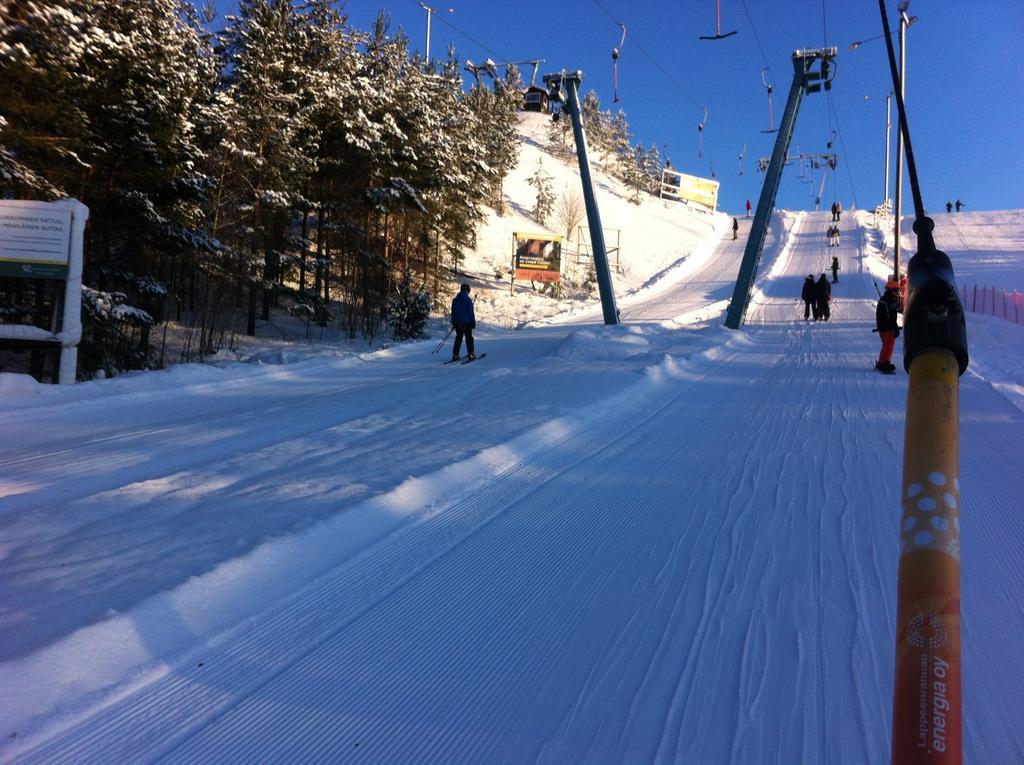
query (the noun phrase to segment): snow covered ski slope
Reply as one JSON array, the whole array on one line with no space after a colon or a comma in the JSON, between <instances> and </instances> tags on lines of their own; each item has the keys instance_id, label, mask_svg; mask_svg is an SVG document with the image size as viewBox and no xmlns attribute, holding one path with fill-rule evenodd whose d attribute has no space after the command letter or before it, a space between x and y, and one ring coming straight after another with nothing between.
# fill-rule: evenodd
<instances>
[{"instance_id":1,"label":"snow covered ski slope","mask_svg":"<svg viewBox=\"0 0 1024 765\"><path fill-rule=\"evenodd\" d=\"M126 392L72 404L6 410L3 468L3 644L0 656L0 759L22 762L388 762L672 762L887 762L888 752L905 375L880 376L869 368L878 351L872 282L887 270L873 249L876 234L844 215L832 322L804 322L798 295L805 276L826 272L828 214L796 213L776 219L745 328L734 333L720 326L744 242L727 239L712 257L673 272L621 305L626 325L554 324L514 332L477 332L489 363L451 371L432 361L430 340L362 359L318 359L178 388ZM961 378L965 739L968 762L1009 763L1024 761L1024 648L1022 488L1024 328L989 318L969 325L977 368Z\"/></svg>"}]
</instances>

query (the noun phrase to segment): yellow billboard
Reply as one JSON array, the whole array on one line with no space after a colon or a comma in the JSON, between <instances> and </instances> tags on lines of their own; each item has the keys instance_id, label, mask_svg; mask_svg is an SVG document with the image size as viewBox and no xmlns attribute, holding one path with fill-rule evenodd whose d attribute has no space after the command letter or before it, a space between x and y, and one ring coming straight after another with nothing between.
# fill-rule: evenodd
<instances>
[{"instance_id":1,"label":"yellow billboard","mask_svg":"<svg viewBox=\"0 0 1024 765\"><path fill-rule=\"evenodd\" d=\"M717 196L719 185L717 181L707 179L689 175L666 168L663 171L661 196L676 200L680 200L706 207L710 211L715 211L717 204Z\"/></svg>"},{"instance_id":2,"label":"yellow billboard","mask_svg":"<svg viewBox=\"0 0 1024 765\"><path fill-rule=\"evenodd\" d=\"M685 174L679 174L680 183L677 194L681 198L705 206L712 211L716 210L719 182Z\"/></svg>"}]
</instances>

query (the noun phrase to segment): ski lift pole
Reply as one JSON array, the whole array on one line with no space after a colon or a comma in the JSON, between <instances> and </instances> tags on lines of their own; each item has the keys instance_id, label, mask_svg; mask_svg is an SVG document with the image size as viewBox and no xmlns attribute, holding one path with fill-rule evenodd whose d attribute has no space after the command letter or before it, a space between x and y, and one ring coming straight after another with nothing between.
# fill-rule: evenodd
<instances>
[{"instance_id":1,"label":"ski lift pole","mask_svg":"<svg viewBox=\"0 0 1024 765\"><path fill-rule=\"evenodd\" d=\"M823 170L822 178L815 201L815 211L818 211L828 175L829 166L827 164Z\"/></svg>"},{"instance_id":2,"label":"ski lift pole","mask_svg":"<svg viewBox=\"0 0 1024 765\"><path fill-rule=\"evenodd\" d=\"M769 83L765 75L766 72L770 71L768 67L764 67L761 72L761 76L762 82L767 91L770 125L768 131L761 131L764 132L775 132L773 109L773 103L772 98L774 89L772 83Z\"/></svg>"},{"instance_id":3,"label":"ski lift pole","mask_svg":"<svg viewBox=\"0 0 1024 765\"><path fill-rule=\"evenodd\" d=\"M959 522L960 510L959 455L959 378L968 365L965 318L948 256L935 248L931 233L933 221L920 217L913 225L918 237L918 251L908 264L909 290L904 332L904 366L909 374L905 427L899 559L892 754L893 763L958 763L962 762Z\"/></svg>"},{"instance_id":4,"label":"ski lift pole","mask_svg":"<svg viewBox=\"0 0 1024 765\"><path fill-rule=\"evenodd\" d=\"M615 325L619 323L618 313L607 255L606 244L592 180L578 95L578 89L583 73L579 71L568 73L564 71L560 73L545 75L543 79L551 100L563 102L572 120L576 148L587 217L604 321L608 325Z\"/></svg>"},{"instance_id":5,"label":"ski lift pole","mask_svg":"<svg viewBox=\"0 0 1024 765\"><path fill-rule=\"evenodd\" d=\"M620 53L626 39L627 31L623 22L617 22L618 26L622 28L622 36L618 47L613 48L612 56L613 62L613 85L614 103L619 103L620 99L618 93L618 62Z\"/></svg>"},{"instance_id":6,"label":"ski lift pole","mask_svg":"<svg viewBox=\"0 0 1024 765\"><path fill-rule=\"evenodd\" d=\"M909 129L884 0L878 0L890 65L915 207L914 231L918 240L918 250L906 267L909 287L904 326L904 367L909 375L906 414L902 487L893 710L892 762L958 765L962 760L961 599L960 584L959 379L969 364L965 317L949 256L936 248L933 237L934 223L925 213L917 175Z\"/></svg>"}]
</instances>

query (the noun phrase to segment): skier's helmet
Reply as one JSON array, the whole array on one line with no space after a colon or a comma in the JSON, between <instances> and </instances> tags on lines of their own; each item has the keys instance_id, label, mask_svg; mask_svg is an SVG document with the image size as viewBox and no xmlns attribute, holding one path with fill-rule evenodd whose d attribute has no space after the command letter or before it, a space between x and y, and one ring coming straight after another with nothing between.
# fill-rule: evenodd
<instances>
[{"instance_id":1,"label":"skier's helmet","mask_svg":"<svg viewBox=\"0 0 1024 765\"><path fill-rule=\"evenodd\" d=\"M470 285L467 283L463 283L460 288L460 291L465 292L470 292Z\"/></svg>"}]
</instances>

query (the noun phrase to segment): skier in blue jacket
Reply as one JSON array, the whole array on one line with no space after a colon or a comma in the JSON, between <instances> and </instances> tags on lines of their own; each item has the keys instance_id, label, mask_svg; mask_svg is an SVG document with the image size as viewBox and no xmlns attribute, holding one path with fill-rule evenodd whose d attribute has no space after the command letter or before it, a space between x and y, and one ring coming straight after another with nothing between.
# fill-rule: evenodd
<instances>
[{"instance_id":1,"label":"skier in blue jacket","mask_svg":"<svg viewBox=\"0 0 1024 765\"><path fill-rule=\"evenodd\" d=\"M453 361L459 360L463 337L466 341L467 356L468 360L475 360L474 343L472 332L476 325L473 302L470 296L470 285L463 282L459 292L453 300L451 307L451 324L456 333L453 351Z\"/></svg>"}]
</instances>

